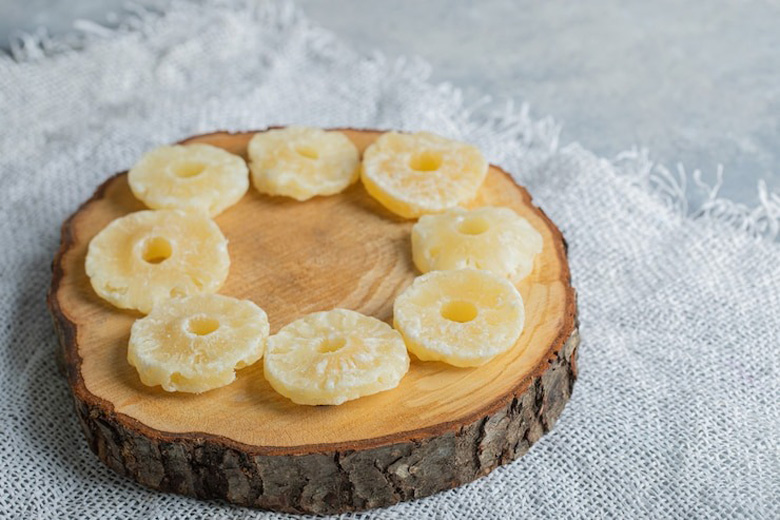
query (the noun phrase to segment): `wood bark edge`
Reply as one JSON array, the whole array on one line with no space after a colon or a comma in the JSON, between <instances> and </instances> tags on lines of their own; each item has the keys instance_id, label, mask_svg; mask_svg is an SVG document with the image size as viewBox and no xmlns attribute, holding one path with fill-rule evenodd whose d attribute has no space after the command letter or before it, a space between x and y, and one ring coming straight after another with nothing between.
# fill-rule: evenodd
<instances>
[{"instance_id":1,"label":"wood bark edge","mask_svg":"<svg viewBox=\"0 0 780 520\"><path fill-rule=\"evenodd\" d=\"M62 226L60 247L52 264L52 281L47 300L60 344L58 359L72 391L77 416L91 449L110 468L151 488L207 499L224 499L237 504L296 513L332 514L390 505L465 484L523 455L556 422L570 396L577 373L576 359L579 342L575 292L571 286L564 237L542 210L532 204L530 195L520 186L529 204L545 221L555 236L556 253L561 258L567 284L566 311L560 332L544 359L515 389L464 419L400 434L352 442L292 447L250 446L219 436L199 432L177 433L158 431L114 410L113 404L88 392L81 374L81 359L78 353L76 325L63 313L56 295L63 275L62 258L73 243L72 222L81 209L103 196L108 185L124 171L108 179Z\"/></svg>"}]
</instances>

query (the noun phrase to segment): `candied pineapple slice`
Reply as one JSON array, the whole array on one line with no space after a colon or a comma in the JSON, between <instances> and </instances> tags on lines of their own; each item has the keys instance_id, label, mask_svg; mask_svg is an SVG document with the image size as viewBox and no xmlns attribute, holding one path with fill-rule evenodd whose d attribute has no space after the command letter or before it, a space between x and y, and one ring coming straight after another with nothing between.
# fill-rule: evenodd
<instances>
[{"instance_id":1,"label":"candied pineapple slice","mask_svg":"<svg viewBox=\"0 0 780 520\"><path fill-rule=\"evenodd\" d=\"M307 315L285 326L276 334L270 337L264 361L265 377L276 391L298 404L315 405L334 405L396 387L409 368L409 357L401 335L385 323L351 310L337 309Z\"/></svg>"},{"instance_id":2,"label":"candied pineapple slice","mask_svg":"<svg viewBox=\"0 0 780 520\"><path fill-rule=\"evenodd\" d=\"M394 302L394 326L403 336L408 349L421 360L441 361L459 367L469 367L482 365L497 355L508 350L516 344L523 330L525 317L522 298L514 286L506 279L486 271L470 269L434 271L417 278Z\"/></svg>"},{"instance_id":3,"label":"candied pineapple slice","mask_svg":"<svg viewBox=\"0 0 780 520\"><path fill-rule=\"evenodd\" d=\"M393 213L406 218L415 218L428 213L437 213L464 203L474 198L487 173L488 165L481 152L474 146L444 138L428 132L409 134L386 132L365 150L363 161L361 179L368 193Z\"/></svg>"},{"instance_id":4,"label":"candied pineapple slice","mask_svg":"<svg viewBox=\"0 0 780 520\"><path fill-rule=\"evenodd\" d=\"M435 270L447 270L467 268L483 269L516 282L526 277L532 270L535 256L541 252L543 243L542 236L529 222L510 209L503 207L482 207L471 210L456 208L440 214L422 216L412 229L412 250L414 263L420 271L424 273Z\"/></svg>"},{"instance_id":5,"label":"candied pineapple slice","mask_svg":"<svg viewBox=\"0 0 780 520\"><path fill-rule=\"evenodd\" d=\"M331 195L342 191L357 180L359 175L359 153L356 147L343 133L336 131L326 131L318 128L294 126L257 133L251 140L248 147L253 184L260 192L272 195L280 195L303 201L318 195Z\"/></svg>"},{"instance_id":6,"label":"candied pineapple slice","mask_svg":"<svg viewBox=\"0 0 780 520\"><path fill-rule=\"evenodd\" d=\"M213 217L238 202L249 188L248 167L242 158L217 147L205 144L191 144L189 145L163 146L146 153L141 159L128 173L128 182L134 195L148 207L154 209L178 209L203 212Z\"/></svg>"},{"instance_id":7,"label":"candied pineapple slice","mask_svg":"<svg viewBox=\"0 0 780 520\"><path fill-rule=\"evenodd\" d=\"M235 370L253 364L262 357L269 333L269 323L266 313L253 302L215 294L201 294L180 298L169 299L155 306L149 316L136 320L132 327L128 348L128 362L137 369L142 383L148 386L162 385L163 390L198 393L227 385L235 380Z\"/></svg>"},{"instance_id":8,"label":"candied pineapple slice","mask_svg":"<svg viewBox=\"0 0 780 520\"><path fill-rule=\"evenodd\" d=\"M96 293L102 298L119 308L134 309L146 314L150 312L155 304L172 297L215 292L222 286L228 274L230 263L226 239L215 222L204 215L173 210L146 210L130 214L112 221L91 240L86 257L85 270Z\"/></svg>"}]
</instances>

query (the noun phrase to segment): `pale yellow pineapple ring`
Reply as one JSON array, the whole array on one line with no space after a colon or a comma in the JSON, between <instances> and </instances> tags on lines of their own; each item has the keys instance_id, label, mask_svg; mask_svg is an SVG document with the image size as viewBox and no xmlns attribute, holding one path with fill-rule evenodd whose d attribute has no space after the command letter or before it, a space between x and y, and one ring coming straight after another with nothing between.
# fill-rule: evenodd
<instances>
[{"instance_id":1,"label":"pale yellow pineapple ring","mask_svg":"<svg viewBox=\"0 0 780 520\"><path fill-rule=\"evenodd\" d=\"M254 134L248 146L253 185L262 193L286 196L301 201L317 196L331 195L342 191L358 179L359 171L359 152L353 142L342 133L337 131L328 131L311 127L291 126L286 128L274 129Z\"/></svg>"},{"instance_id":2,"label":"pale yellow pineapple ring","mask_svg":"<svg viewBox=\"0 0 780 520\"><path fill-rule=\"evenodd\" d=\"M242 158L217 147L205 144L190 144L188 145L164 146L156 148L144 154L140 160L128 173L128 182L134 195L151 209L177 209L206 212L212 218L239 201L249 188L248 167Z\"/></svg>"},{"instance_id":3,"label":"pale yellow pineapple ring","mask_svg":"<svg viewBox=\"0 0 780 520\"><path fill-rule=\"evenodd\" d=\"M470 210L455 208L440 214L422 216L412 229L412 248L413 260L417 268L424 273L434 270L445 270L471 268L487 270L516 282L520 281L532 271L535 256L541 252L543 244L542 236L528 221L509 208L487 206Z\"/></svg>"},{"instance_id":4,"label":"pale yellow pineapple ring","mask_svg":"<svg viewBox=\"0 0 780 520\"><path fill-rule=\"evenodd\" d=\"M336 309L307 315L287 325L269 339L264 362L265 377L277 392L298 404L317 405L334 405L396 387L408 370L410 361L401 335L387 324L377 319L350 310Z\"/></svg>"},{"instance_id":5,"label":"pale yellow pineapple ring","mask_svg":"<svg viewBox=\"0 0 780 520\"><path fill-rule=\"evenodd\" d=\"M458 367L479 366L515 345L523 330L525 318L523 301L516 288L506 279L485 271L470 269L434 271L416 278L410 287L397 297L394 306L394 326L403 336L408 349L421 360L442 361Z\"/></svg>"},{"instance_id":6,"label":"pale yellow pineapple ring","mask_svg":"<svg viewBox=\"0 0 780 520\"><path fill-rule=\"evenodd\" d=\"M170 299L156 306L148 316L135 321L132 327L128 348L128 362L136 368L142 382L148 386L161 385L165 391L193 392L198 393L230 384L235 378L235 370L253 364L262 357L269 332L269 323L266 313L252 302L215 294L201 294L187 297Z\"/></svg>"},{"instance_id":7,"label":"pale yellow pineapple ring","mask_svg":"<svg viewBox=\"0 0 780 520\"><path fill-rule=\"evenodd\" d=\"M407 134L395 132L385 132L365 150L362 166L361 179L369 194L392 212L406 218L415 218L427 213L436 213L465 203L474 198L488 171L488 164L479 149L473 146L426 132Z\"/></svg>"},{"instance_id":8,"label":"pale yellow pineapple ring","mask_svg":"<svg viewBox=\"0 0 780 520\"><path fill-rule=\"evenodd\" d=\"M230 263L226 239L216 224L205 215L172 210L146 210L126 215L111 222L90 241L85 262L85 269L96 294L119 308L138 310L148 314L154 305L169 298L218 291L227 277Z\"/></svg>"}]
</instances>

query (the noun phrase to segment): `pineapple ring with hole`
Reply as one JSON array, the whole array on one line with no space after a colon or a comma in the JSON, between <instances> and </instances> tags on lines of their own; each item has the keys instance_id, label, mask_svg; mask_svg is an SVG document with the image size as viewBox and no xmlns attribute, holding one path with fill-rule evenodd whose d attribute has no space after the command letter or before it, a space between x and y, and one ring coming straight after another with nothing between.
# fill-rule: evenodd
<instances>
[{"instance_id":1,"label":"pineapple ring with hole","mask_svg":"<svg viewBox=\"0 0 780 520\"><path fill-rule=\"evenodd\" d=\"M319 195L331 195L342 191L357 180L359 175L359 152L353 142L342 133L337 131L326 131L318 128L295 126L255 133L248 146L253 185L261 192L272 195L280 195L303 201Z\"/></svg>"},{"instance_id":2,"label":"pineapple ring with hole","mask_svg":"<svg viewBox=\"0 0 780 520\"><path fill-rule=\"evenodd\" d=\"M264 371L266 379L277 392L298 404L315 405L337 405L360 397L395 388L408 370L410 361L404 342L400 334L384 322L351 310L336 309L307 315L285 326L269 339L264 362Z\"/></svg>"},{"instance_id":3,"label":"pineapple ring with hole","mask_svg":"<svg viewBox=\"0 0 780 520\"><path fill-rule=\"evenodd\" d=\"M459 367L471 367L485 364L497 355L510 349L516 344L523 330L525 318L522 296L508 280L486 271L470 269L444 271L433 271L417 278L394 302L394 326L403 336L408 349L422 361L441 361Z\"/></svg>"},{"instance_id":4,"label":"pineapple ring with hole","mask_svg":"<svg viewBox=\"0 0 780 520\"><path fill-rule=\"evenodd\" d=\"M129 363L136 368L143 384L150 386L162 385L163 390L198 393L227 385L235 380L235 370L253 364L262 357L269 333L269 323L266 313L253 302L215 294L201 294L180 298L170 299L156 306L148 316L135 321L131 329L127 358Z\"/></svg>"},{"instance_id":5,"label":"pineapple ring with hole","mask_svg":"<svg viewBox=\"0 0 780 520\"><path fill-rule=\"evenodd\" d=\"M158 303L172 297L215 292L221 287L227 277L230 264L226 239L215 222L204 215L173 210L145 210L126 215L111 222L90 241L85 262L85 269L95 293L118 308L135 309L146 314Z\"/></svg>"},{"instance_id":6,"label":"pineapple ring with hole","mask_svg":"<svg viewBox=\"0 0 780 520\"><path fill-rule=\"evenodd\" d=\"M447 270L469 268L483 269L516 282L520 281L532 271L535 256L542 251L543 240L539 232L525 219L509 208L488 206L470 210L455 208L441 214L422 216L412 229L412 251L414 264L423 273L435 270Z\"/></svg>"},{"instance_id":7,"label":"pineapple ring with hole","mask_svg":"<svg viewBox=\"0 0 780 520\"><path fill-rule=\"evenodd\" d=\"M249 188L248 167L242 158L217 147L205 144L191 144L159 147L144 154L128 173L128 182L135 197L151 209L177 209L206 212L212 218L239 201Z\"/></svg>"},{"instance_id":8,"label":"pineapple ring with hole","mask_svg":"<svg viewBox=\"0 0 780 520\"><path fill-rule=\"evenodd\" d=\"M387 131L365 150L361 178L368 193L393 213L406 218L416 218L423 214L440 212L465 203L474 198L488 171L488 164L479 149L473 146L426 132L407 134Z\"/></svg>"}]
</instances>

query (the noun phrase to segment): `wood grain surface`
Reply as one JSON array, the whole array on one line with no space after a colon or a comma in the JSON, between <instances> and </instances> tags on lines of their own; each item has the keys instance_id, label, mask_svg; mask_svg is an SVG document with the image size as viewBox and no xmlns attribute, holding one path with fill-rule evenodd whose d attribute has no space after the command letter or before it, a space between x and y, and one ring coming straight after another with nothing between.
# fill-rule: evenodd
<instances>
[{"instance_id":1,"label":"wood grain surface","mask_svg":"<svg viewBox=\"0 0 780 520\"><path fill-rule=\"evenodd\" d=\"M473 206L500 205L514 209L541 233L545 243L531 275L517 285L526 306L526 327L516 346L482 367L466 369L412 359L410 370L398 388L336 406L298 406L273 391L263 377L262 362L239 371L234 384L198 395L170 393L144 386L125 358L130 326L139 315L111 307L93 292L83 268L89 240L113 219L145 208L131 195L124 172L111 178L63 226L62 246L54 262L49 302L62 345L62 358L83 428L92 448L112 468L154 488L284 511L328 513L365 509L425 495L467 482L520 455L555 422L570 394L576 374L576 301L570 282L565 243L559 231L506 172L492 166ZM394 216L373 200L358 183L340 194L302 202L259 194L253 187L241 201L215 219L229 241L231 270L221 294L253 300L268 313L272 332L309 312L339 307L351 309L391 322L393 300L418 274L412 265L409 234L412 222ZM219 132L186 140L212 144L244 156L251 133L232 134ZM363 130L343 130L362 151L380 132Z\"/></svg>"}]
</instances>

